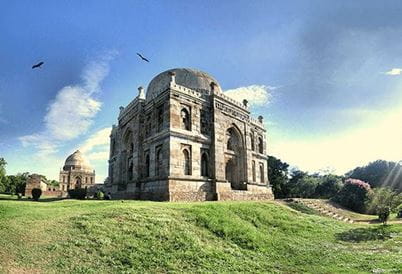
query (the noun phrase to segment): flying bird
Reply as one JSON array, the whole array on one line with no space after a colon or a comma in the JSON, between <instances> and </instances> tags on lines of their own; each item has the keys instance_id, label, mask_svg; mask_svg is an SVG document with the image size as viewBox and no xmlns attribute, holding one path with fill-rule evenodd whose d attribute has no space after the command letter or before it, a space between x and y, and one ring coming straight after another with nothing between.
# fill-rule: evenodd
<instances>
[{"instance_id":1,"label":"flying bird","mask_svg":"<svg viewBox=\"0 0 402 274\"><path fill-rule=\"evenodd\" d=\"M136 54L143 60L147 62L151 62L149 60L144 57L139 53Z\"/></svg>"},{"instance_id":2,"label":"flying bird","mask_svg":"<svg viewBox=\"0 0 402 274\"><path fill-rule=\"evenodd\" d=\"M42 68L41 67L44 63L45 62L40 62L32 66L32 69L38 68Z\"/></svg>"}]
</instances>

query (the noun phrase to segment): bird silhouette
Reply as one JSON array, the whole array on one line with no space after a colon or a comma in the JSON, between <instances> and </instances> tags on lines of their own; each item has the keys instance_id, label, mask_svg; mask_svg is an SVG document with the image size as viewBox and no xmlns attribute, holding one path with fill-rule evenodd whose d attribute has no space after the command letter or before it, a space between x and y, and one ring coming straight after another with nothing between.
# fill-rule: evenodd
<instances>
[{"instance_id":1,"label":"bird silhouette","mask_svg":"<svg viewBox=\"0 0 402 274\"><path fill-rule=\"evenodd\" d=\"M151 62L149 60L144 57L139 53L136 54L143 60L147 62Z\"/></svg>"},{"instance_id":2,"label":"bird silhouette","mask_svg":"<svg viewBox=\"0 0 402 274\"><path fill-rule=\"evenodd\" d=\"M32 66L32 69L38 68L42 68L41 67L44 63L45 62L40 62Z\"/></svg>"}]
</instances>

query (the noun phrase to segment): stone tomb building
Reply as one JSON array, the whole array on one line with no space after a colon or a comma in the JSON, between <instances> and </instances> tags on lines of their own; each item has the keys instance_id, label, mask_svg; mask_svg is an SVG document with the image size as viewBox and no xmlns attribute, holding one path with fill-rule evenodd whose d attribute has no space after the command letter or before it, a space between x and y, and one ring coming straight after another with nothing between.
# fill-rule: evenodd
<instances>
[{"instance_id":1,"label":"stone tomb building","mask_svg":"<svg viewBox=\"0 0 402 274\"><path fill-rule=\"evenodd\" d=\"M105 184L105 192L111 192L113 198L127 198L169 201L241 200L274 199L267 175L266 131L263 125L263 117L255 119L251 117L246 100L241 103L230 98L223 93L217 81L206 73L197 70L180 68L166 71L156 76L149 84L146 92L140 87L138 96L125 107L120 107L118 126L114 125L111 134L109 168L109 174Z\"/></svg>"},{"instance_id":2,"label":"stone tomb building","mask_svg":"<svg viewBox=\"0 0 402 274\"><path fill-rule=\"evenodd\" d=\"M59 178L59 187L61 192L66 192L70 189L81 188L89 188L95 185L95 170L91 167L82 154L78 149L72 154L68 156L63 167L60 171Z\"/></svg>"}]
</instances>

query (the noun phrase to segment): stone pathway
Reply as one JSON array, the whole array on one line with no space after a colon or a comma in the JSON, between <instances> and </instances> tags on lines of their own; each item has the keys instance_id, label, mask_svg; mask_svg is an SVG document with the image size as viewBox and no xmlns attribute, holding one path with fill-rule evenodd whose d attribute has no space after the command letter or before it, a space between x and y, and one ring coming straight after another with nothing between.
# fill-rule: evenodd
<instances>
[{"instance_id":1,"label":"stone pathway","mask_svg":"<svg viewBox=\"0 0 402 274\"><path fill-rule=\"evenodd\" d=\"M344 216L338 212L336 212L337 210L328 204L324 205L311 200L297 199L293 199L296 201L300 203L321 213L322 214L344 222L352 223L355 221L350 218L345 216Z\"/></svg>"}]
</instances>

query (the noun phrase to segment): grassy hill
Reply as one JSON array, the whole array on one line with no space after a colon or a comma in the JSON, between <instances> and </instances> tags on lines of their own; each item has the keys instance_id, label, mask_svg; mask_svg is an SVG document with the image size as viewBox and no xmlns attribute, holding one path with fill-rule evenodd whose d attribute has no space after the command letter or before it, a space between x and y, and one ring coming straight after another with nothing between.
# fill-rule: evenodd
<instances>
[{"instance_id":1,"label":"grassy hill","mask_svg":"<svg viewBox=\"0 0 402 274\"><path fill-rule=\"evenodd\" d=\"M329 218L316 215L311 212L304 213L275 202L215 202L193 203L164 203L133 201L80 201L68 200L48 202L40 202L4 200L0 199L0 273L86 273L177 272L281 272L289 273L300 272L322 273L397 272L402 269L402 226L359 225L340 222Z\"/></svg>"}]
</instances>

